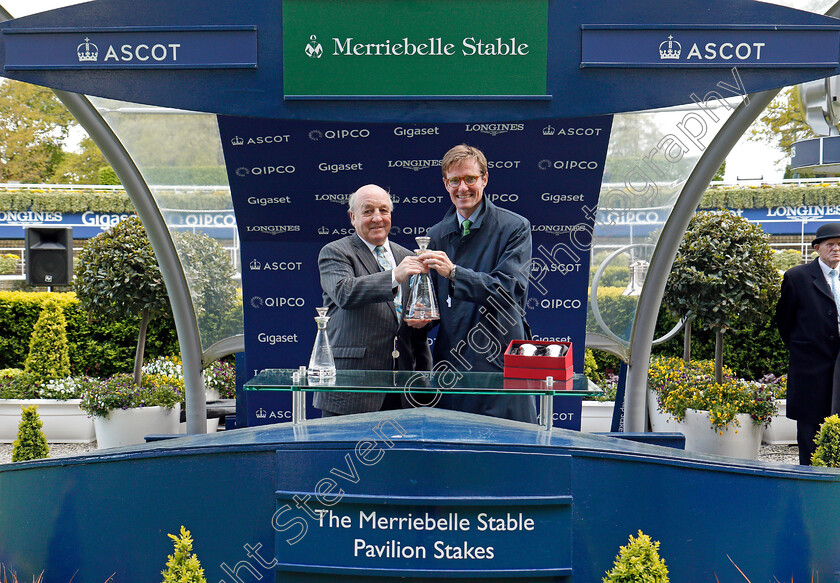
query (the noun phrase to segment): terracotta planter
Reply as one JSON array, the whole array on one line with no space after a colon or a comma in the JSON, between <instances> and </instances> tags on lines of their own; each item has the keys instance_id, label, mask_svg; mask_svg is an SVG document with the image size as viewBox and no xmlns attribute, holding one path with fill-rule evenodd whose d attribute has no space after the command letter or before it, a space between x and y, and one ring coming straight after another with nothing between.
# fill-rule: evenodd
<instances>
[{"instance_id":1,"label":"terracotta planter","mask_svg":"<svg viewBox=\"0 0 840 583\"><path fill-rule=\"evenodd\" d=\"M581 421L581 426L580 431L586 433L609 432L611 431L612 418L615 405L615 401L607 401L603 402L582 400Z\"/></svg>"},{"instance_id":2,"label":"terracotta planter","mask_svg":"<svg viewBox=\"0 0 840 583\"><path fill-rule=\"evenodd\" d=\"M21 416L21 410L23 406L36 405L43 425L43 430L49 442L66 443L89 443L95 439L95 434L93 420L79 407L80 399L61 400L49 399L0 399L0 443L12 443L16 438Z\"/></svg>"},{"instance_id":3,"label":"terracotta planter","mask_svg":"<svg viewBox=\"0 0 840 583\"><path fill-rule=\"evenodd\" d=\"M773 417L771 423L765 431L762 440L763 443L774 445L788 445L797 443L796 432L796 421L786 417L786 399L775 400L778 410L778 414Z\"/></svg>"},{"instance_id":4,"label":"terracotta planter","mask_svg":"<svg viewBox=\"0 0 840 583\"><path fill-rule=\"evenodd\" d=\"M754 425L750 414L737 414L736 418L740 424L740 428L732 422L721 431L714 429L711 424L708 411L700 411L688 408L681 429L686 438L685 451L706 453L738 458L756 460L758 456L764 427Z\"/></svg>"},{"instance_id":5,"label":"terracotta planter","mask_svg":"<svg viewBox=\"0 0 840 583\"><path fill-rule=\"evenodd\" d=\"M156 406L127 409L118 409L110 411L107 417L94 417L98 449L145 443L145 436L152 434L177 434L179 429L180 404L171 409Z\"/></svg>"}]
</instances>

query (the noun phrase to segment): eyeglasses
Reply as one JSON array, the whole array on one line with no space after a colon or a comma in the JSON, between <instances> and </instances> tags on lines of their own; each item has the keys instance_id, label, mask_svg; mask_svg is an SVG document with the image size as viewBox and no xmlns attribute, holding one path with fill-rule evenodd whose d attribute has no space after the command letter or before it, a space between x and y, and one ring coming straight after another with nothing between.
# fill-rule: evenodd
<instances>
[{"instance_id":1,"label":"eyeglasses","mask_svg":"<svg viewBox=\"0 0 840 583\"><path fill-rule=\"evenodd\" d=\"M461 177L454 177L446 178L445 181L448 186L452 188L456 188L460 186L462 180L467 186L471 186L476 184L480 177L483 176L483 172L481 175L468 175Z\"/></svg>"}]
</instances>

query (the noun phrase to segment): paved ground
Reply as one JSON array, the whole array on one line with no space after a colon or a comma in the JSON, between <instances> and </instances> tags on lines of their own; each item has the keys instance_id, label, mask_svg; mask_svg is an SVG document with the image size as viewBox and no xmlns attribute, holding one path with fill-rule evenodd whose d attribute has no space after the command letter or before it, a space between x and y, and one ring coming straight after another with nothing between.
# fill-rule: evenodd
<instances>
[{"instance_id":1,"label":"paved ground","mask_svg":"<svg viewBox=\"0 0 840 583\"><path fill-rule=\"evenodd\" d=\"M770 463L779 464L789 464L794 465L798 464L798 451L796 446L776 445L772 446L768 445L762 445L759 459ZM50 444L50 457L61 457L96 450L96 442L88 444L64 444L56 443ZM0 444L0 463L7 463L11 462L12 449L12 444Z\"/></svg>"}]
</instances>

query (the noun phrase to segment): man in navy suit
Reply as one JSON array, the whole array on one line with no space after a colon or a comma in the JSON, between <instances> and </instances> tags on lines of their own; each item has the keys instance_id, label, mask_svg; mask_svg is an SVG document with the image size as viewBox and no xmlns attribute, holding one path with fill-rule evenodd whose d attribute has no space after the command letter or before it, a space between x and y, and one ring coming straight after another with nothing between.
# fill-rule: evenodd
<instances>
[{"instance_id":1,"label":"man in navy suit","mask_svg":"<svg viewBox=\"0 0 840 583\"><path fill-rule=\"evenodd\" d=\"M797 421L797 436L800 464L808 465L816 448L814 439L821 423L834 412L838 412L837 399L832 397L840 381L835 370L840 347L840 320L837 315L840 295L840 223L831 223L820 226L812 243L819 257L810 263L790 268L784 276L776 314L776 322L781 336L790 353L787 386L787 417Z\"/></svg>"},{"instance_id":2,"label":"man in navy suit","mask_svg":"<svg viewBox=\"0 0 840 583\"><path fill-rule=\"evenodd\" d=\"M360 188L350 196L348 211L355 233L326 245L319 254L319 266L324 305L330 317L327 328L337 369L376 370L431 370L432 361L425 330L409 328L401 317L402 305L408 296L408 281L410 276L426 270L423 264L407 249L388 240L393 204L388 193L378 186L370 184ZM396 393L317 392L312 402L326 416L402 408L401 394Z\"/></svg>"}]
</instances>

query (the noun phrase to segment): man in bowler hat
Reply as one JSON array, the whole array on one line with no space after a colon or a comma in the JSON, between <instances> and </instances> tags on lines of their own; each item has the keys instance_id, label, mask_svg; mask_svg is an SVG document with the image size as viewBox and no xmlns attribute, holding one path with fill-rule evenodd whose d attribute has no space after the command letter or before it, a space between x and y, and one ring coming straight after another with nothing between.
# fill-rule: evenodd
<instances>
[{"instance_id":1,"label":"man in bowler hat","mask_svg":"<svg viewBox=\"0 0 840 583\"><path fill-rule=\"evenodd\" d=\"M816 447L813 440L823 420L840 409L840 400L833 395L840 394L840 376L835 370L840 348L840 256L840 223L828 223L819 227L812 244L819 257L808 264L793 267L785 273L776 312L776 322L781 336L790 353L787 386L787 417L797 421L797 437L800 465L809 465Z\"/></svg>"}]
</instances>

